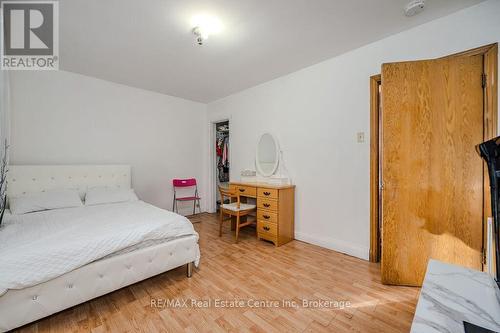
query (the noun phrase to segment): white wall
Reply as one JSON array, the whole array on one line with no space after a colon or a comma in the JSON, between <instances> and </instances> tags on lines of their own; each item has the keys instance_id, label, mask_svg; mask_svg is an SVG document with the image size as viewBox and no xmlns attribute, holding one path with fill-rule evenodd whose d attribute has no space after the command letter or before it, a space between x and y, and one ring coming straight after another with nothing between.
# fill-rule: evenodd
<instances>
[{"instance_id":1,"label":"white wall","mask_svg":"<svg viewBox=\"0 0 500 333\"><path fill-rule=\"evenodd\" d=\"M208 119L231 118L231 146L232 155L231 180L239 179L241 169L254 167L254 151L259 135L266 131L273 132L280 141L287 167L296 185L296 238L363 258L368 258L369 250L369 76L380 73L381 64L387 62L432 58L454 53L495 42L500 41L500 0L491 0L454 14L387 38L321 63L209 104L208 109ZM356 143L356 132L366 132L366 141L362 144Z\"/></svg>"},{"instance_id":2,"label":"white wall","mask_svg":"<svg viewBox=\"0 0 500 333\"><path fill-rule=\"evenodd\" d=\"M206 106L202 104L63 71L12 72L11 78L12 94L12 129L11 164L128 164L132 166L133 185L141 199L158 206L170 209L172 200L171 179L175 177L196 177L201 180L203 176L203 154L206 128L205 119ZM191 212L188 207L183 213Z\"/></svg>"}]
</instances>

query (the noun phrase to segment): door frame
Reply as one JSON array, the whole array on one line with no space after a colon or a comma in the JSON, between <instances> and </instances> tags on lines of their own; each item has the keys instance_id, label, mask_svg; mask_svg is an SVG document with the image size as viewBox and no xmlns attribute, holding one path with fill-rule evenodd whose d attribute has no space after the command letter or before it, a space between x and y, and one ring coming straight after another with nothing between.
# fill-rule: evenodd
<instances>
[{"instance_id":1,"label":"door frame","mask_svg":"<svg viewBox=\"0 0 500 333\"><path fill-rule=\"evenodd\" d=\"M382 83L382 76L379 74L370 77L370 245L369 260L372 262L379 262L381 245L379 222L379 170L380 157L379 142L380 138L379 117L379 87ZM441 58L446 58L455 56L474 55L484 55L483 70L486 75L486 83L484 89L484 103L483 138L486 140L497 136L498 119L498 43L491 44L443 57ZM491 205L490 200L485 200L490 197L489 182L487 175L487 169L485 164L483 171L484 192L483 213L483 256L485 247L486 222Z\"/></svg>"},{"instance_id":2,"label":"door frame","mask_svg":"<svg viewBox=\"0 0 500 333\"><path fill-rule=\"evenodd\" d=\"M227 116L228 117L222 117L218 118L210 119L208 124L209 128L208 167L208 183L207 181L209 187L207 193L207 211L210 213L216 213L217 181L217 169L215 166L216 161L215 152L216 128L216 124L227 121L229 125L229 140L231 140L231 117ZM232 159L231 144L229 144L229 164L231 169L232 162L231 164Z\"/></svg>"},{"instance_id":3,"label":"door frame","mask_svg":"<svg viewBox=\"0 0 500 333\"><path fill-rule=\"evenodd\" d=\"M379 162L380 164L379 149L380 132L379 123L379 108L380 100L379 91L382 80L381 74L370 76L370 245L369 260L372 262L380 262L380 248L381 244L380 240L379 217Z\"/></svg>"}]
</instances>

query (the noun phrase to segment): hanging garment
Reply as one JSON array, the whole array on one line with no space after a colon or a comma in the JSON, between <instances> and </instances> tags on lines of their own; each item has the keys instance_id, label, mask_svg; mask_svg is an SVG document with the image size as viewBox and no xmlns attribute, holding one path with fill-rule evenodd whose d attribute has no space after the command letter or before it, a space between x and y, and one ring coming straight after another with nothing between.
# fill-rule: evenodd
<instances>
[{"instance_id":1,"label":"hanging garment","mask_svg":"<svg viewBox=\"0 0 500 333\"><path fill-rule=\"evenodd\" d=\"M229 180L229 169L227 169L223 166L222 161L222 159L219 159L218 170L218 174L219 182L223 183L224 182L228 182Z\"/></svg>"},{"instance_id":2,"label":"hanging garment","mask_svg":"<svg viewBox=\"0 0 500 333\"><path fill-rule=\"evenodd\" d=\"M224 140L222 136L219 136L216 142L216 155L222 157L223 153L223 146Z\"/></svg>"},{"instance_id":3,"label":"hanging garment","mask_svg":"<svg viewBox=\"0 0 500 333\"><path fill-rule=\"evenodd\" d=\"M224 140L223 148L222 159L222 164L225 165L227 164L228 160L228 151L227 140Z\"/></svg>"},{"instance_id":4,"label":"hanging garment","mask_svg":"<svg viewBox=\"0 0 500 333\"><path fill-rule=\"evenodd\" d=\"M229 137L227 132L217 132L216 143L217 168L218 178L220 182L225 182L229 181Z\"/></svg>"}]
</instances>

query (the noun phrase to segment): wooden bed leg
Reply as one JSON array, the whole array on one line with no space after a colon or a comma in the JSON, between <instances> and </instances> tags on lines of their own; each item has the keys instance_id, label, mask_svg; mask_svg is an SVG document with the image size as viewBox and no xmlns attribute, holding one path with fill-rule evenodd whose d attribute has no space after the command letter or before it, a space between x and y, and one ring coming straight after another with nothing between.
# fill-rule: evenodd
<instances>
[{"instance_id":1,"label":"wooden bed leg","mask_svg":"<svg viewBox=\"0 0 500 333\"><path fill-rule=\"evenodd\" d=\"M193 267L193 262L189 262L187 265L187 277L190 278L192 277Z\"/></svg>"}]
</instances>

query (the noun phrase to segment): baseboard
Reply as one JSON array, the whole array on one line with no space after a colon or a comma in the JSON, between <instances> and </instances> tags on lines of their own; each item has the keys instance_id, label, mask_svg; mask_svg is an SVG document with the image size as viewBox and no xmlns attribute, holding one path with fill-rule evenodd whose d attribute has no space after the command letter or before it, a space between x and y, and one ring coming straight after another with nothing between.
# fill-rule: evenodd
<instances>
[{"instance_id":1,"label":"baseboard","mask_svg":"<svg viewBox=\"0 0 500 333\"><path fill-rule=\"evenodd\" d=\"M308 243L326 248L349 255L365 260L369 260L369 248L348 242L340 240L327 237L320 236L307 234L300 232L295 232L295 239Z\"/></svg>"}]
</instances>

